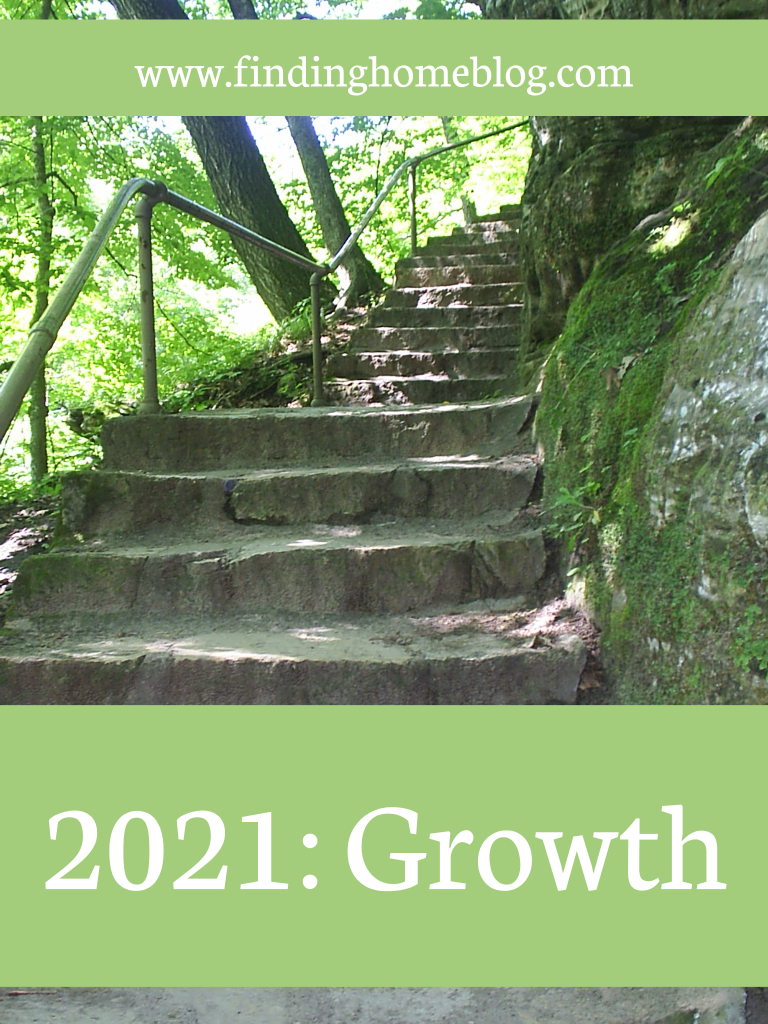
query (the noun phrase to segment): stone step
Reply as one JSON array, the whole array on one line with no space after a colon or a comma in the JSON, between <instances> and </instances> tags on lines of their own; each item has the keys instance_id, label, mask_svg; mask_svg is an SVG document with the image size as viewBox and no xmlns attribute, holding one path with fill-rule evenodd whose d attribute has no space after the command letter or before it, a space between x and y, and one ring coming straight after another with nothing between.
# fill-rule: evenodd
<instances>
[{"instance_id":1,"label":"stone step","mask_svg":"<svg viewBox=\"0 0 768 1024\"><path fill-rule=\"evenodd\" d=\"M402 462L359 466L265 470L232 476L222 471L205 474L149 474L102 470L67 474L62 481L62 527L66 535L86 539L140 536L146 540L164 532L201 537L226 529L228 538L233 536L232 521L275 525L368 523L376 517L468 519L490 513L497 508L510 512L522 507L528 500L539 466L535 457L530 455L488 458L467 456L408 459Z\"/></svg>"},{"instance_id":2,"label":"stone step","mask_svg":"<svg viewBox=\"0 0 768 1024\"><path fill-rule=\"evenodd\" d=\"M518 266L516 253L488 251L488 247L481 247L478 252L474 253L453 254L449 252L441 254L419 250L420 255L403 258L397 262L397 267L416 267L420 268L435 267L467 267L496 265L497 266L514 267Z\"/></svg>"},{"instance_id":3,"label":"stone step","mask_svg":"<svg viewBox=\"0 0 768 1024\"><path fill-rule=\"evenodd\" d=\"M511 512L524 506L530 495L538 469L537 461L533 455L504 458L465 458L412 459L403 464L309 471L305 473L282 472L242 478L232 493L232 511L236 520L284 523L365 523L377 516L448 519L471 519L500 509Z\"/></svg>"},{"instance_id":4,"label":"stone step","mask_svg":"<svg viewBox=\"0 0 768 1024\"><path fill-rule=\"evenodd\" d=\"M498 216L489 215L487 217L476 219L469 224L462 227L457 227L453 229L453 235L462 233L467 234L484 234L491 233L504 234L518 231L520 222L520 217L510 218L502 218Z\"/></svg>"},{"instance_id":5,"label":"stone step","mask_svg":"<svg viewBox=\"0 0 768 1024\"><path fill-rule=\"evenodd\" d=\"M101 539L71 550L58 548L46 554L29 556L22 564L14 586L14 616L152 614L159 609L168 615L249 613L374 614L407 612L465 604L482 600L516 597L532 593L545 570L546 559L542 533L536 530L518 531L513 523L494 525L395 521L361 526L241 527L240 541L227 543L173 543L108 545Z\"/></svg>"},{"instance_id":6,"label":"stone step","mask_svg":"<svg viewBox=\"0 0 768 1024\"><path fill-rule=\"evenodd\" d=\"M368 327L446 328L465 328L476 329L520 324L522 312L522 304L481 306L477 305L457 306L452 305L440 306L401 306L384 304L374 309L368 319Z\"/></svg>"},{"instance_id":7,"label":"stone step","mask_svg":"<svg viewBox=\"0 0 768 1024\"><path fill-rule=\"evenodd\" d=\"M518 205L503 208L498 212L474 217L472 223L476 224L493 223L501 221L507 223L519 224L522 218L521 207Z\"/></svg>"},{"instance_id":8,"label":"stone step","mask_svg":"<svg viewBox=\"0 0 768 1024\"><path fill-rule=\"evenodd\" d=\"M481 312L484 307L513 304L521 304L524 296L524 285L520 282L503 282L497 283L433 285L410 287L399 286L387 291L383 306L387 308L438 308L458 306L480 307Z\"/></svg>"},{"instance_id":9,"label":"stone step","mask_svg":"<svg viewBox=\"0 0 768 1024\"><path fill-rule=\"evenodd\" d=\"M486 243L498 241L507 241L517 237L520 225L503 222L496 222L475 223L466 227L455 227L450 236L432 236L437 239L450 238L454 240L460 239L476 241L480 240Z\"/></svg>"},{"instance_id":10,"label":"stone step","mask_svg":"<svg viewBox=\"0 0 768 1024\"><path fill-rule=\"evenodd\" d=\"M415 376L432 373L462 378L469 377L490 377L513 376L516 368L516 354L514 349L499 349L458 351L387 351L338 353L329 357L326 366L329 377L363 380L381 376Z\"/></svg>"},{"instance_id":11,"label":"stone step","mask_svg":"<svg viewBox=\"0 0 768 1024\"><path fill-rule=\"evenodd\" d=\"M586 658L583 642L572 632L549 633L536 630L530 613L484 610L418 617L354 618L302 617L288 621L273 618L236 617L166 621L154 614L149 620L120 619L102 624L55 621L49 624L19 623L0 638L0 704L494 704L573 703Z\"/></svg>"},{"instance_id":12,"label":"stone step","mask_svg":"<svg viewBox=\"0 0 768 1024\"><path fill-rule=\"evenodd\" d=\"M446 374L427 373L420 375L377 376L363 380L357 379L337 380L326 384L326 393L340 404L435 404L490 400L515 394L517 389L514 380L506 376L488 376L471 378L450 376Z\"/></svg>"},{"instance_id":13,"label":"stone step","mask_svg":"<svg viewBox=\"0 0 768 1024\"><path fill-rule=\"evenodd\" d=\"M395 326L363 327L356 329L350 341L355 347L365 351L402 350L439 351L499 348L508 350L519 343L520 331L519 323L504 326L460 327L409 327Z\"/></svg>"},{"instance_id":14,"label":"stone step","mask_svg":"<svg viewBox=\"0 0 768 1024\"><path fill-rule=\"evenodd\" d=\"M102 431L105 469L158 473L191 472L316 465L320 467L343 462L369 459L376 462L450 455L508 453L509 443L527 420L534 399L530 396L520 396L501 401L460 404L448 406L381 409L349 408L250 409L149 416L126 416L107 420ZM510 329L484 328L484 332Z\"/></svg>"},{"instance_id":15,"label":"stone step","mask_svg":"<svg viewBox=\"0 0 768 1024\"><path fill-rule=\"evenodd\" d=\"M525 286L519 282L520 271L514 263L483 263L467 265L431 266L405 266L403 261L397 261L394 284L396 290L407 288L428 288L464 285L487 285L500 284L519 287L521 291L512 301L520 301Z\"/></svg>"},{"instance_id":16,"label":"stone step","mask_svg":"<svg viewBox=\"0 0 768 1024\"><path fill-rule=\"evenodd\" d=\"M457 236L431 236L428 240L426 246L417 248L417 255L445 254L462 255L475 255L487 253L517 255L519 248L519 243L516 235L504 240L494 240L482 241L480 236L469 236L465 235Z\"/></svg>"}]
</instances>

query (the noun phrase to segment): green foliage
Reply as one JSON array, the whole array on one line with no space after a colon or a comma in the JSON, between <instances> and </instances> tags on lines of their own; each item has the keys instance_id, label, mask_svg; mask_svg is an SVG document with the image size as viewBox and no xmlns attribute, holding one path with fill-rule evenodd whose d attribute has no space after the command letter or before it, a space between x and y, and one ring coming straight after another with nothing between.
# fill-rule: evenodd
<instances>
[{"instance_id":1,"label":"green foliage","mask_svg":"<svg viewBox=\"0 0 768 1024\"><path fill-rule=\"evenodd\" d=\"M243 294L253 294L226 235L160 205L153 219L159 386L162 400L171 408L203 408L222 403L307 401L310 377L303 346L311 334L309 301L300 304L283 324L263 326L268 315L255 303L253 325L243 325ZM54 472L90 465L99 461L98 428L105 417L129 411L140 400L142 383L138 312L135 228L127 211L49 356L49 459ZM51 172L48 185L55 212L52 289L58 286L117 186L135 174L157 178L203 205L216 207L211 190L185 131L171 119L111 117L45 117L46 155ZM0 377L24 344L31 316L38 245L30 148L30 118L0 118L0 354ZM357 117L322 120L331 170L351 223L360 217L391 172L407 156L445 143L445 127L440 118ZM512 133L426 163L419 171L419 213L422 238L430 231L448 231L462 220L461 196L468 193L484 211L519 197L529 151L525 133ZM261 120L256 129L267 132L265 151L270 167L302 234L320 254L322 245L309 194L282 118ZM403 181L363 240L364 248L386 275L408 247L407 192ZM22 415L0 453L0 468L6 490L25 487L27 434ZM450 119L449 127L460 135L481 132L510 122L508 118L461 118Z\"/></svg>"},{"instance_id":2,"label":"green foliage","mask_svg":"<svg viewBox=\"0 0 768 1024\"><path fill-rule=\"evenodd\" d=\"M324 16L329 8L341 17L352 17L359 13L362 0L281 0L254 0L254 6L259 18L266 19L294 18L298 12L305 12L309 6L318 12L318 16ZM114 10L108 0L52 0L50 17L57 20L91 20L114 16ZM216 19L231 19L232 15L227 0L178 0L188 18L195 20ZM41 18L42 0L0 0L0 20L8 19L19 20L37 19Z\"/></svg>"},{"instance_id":3,"label":"green foliage","mask_svg":"<svg viewBox=\"0 0 768 1024\"><path fill-rule=\"evenodd\" d=\"M114 414L139 399L141 378L138 315L135 229L129 212L125 214L49 357L49 461L55 471L89 464L101 455L94 434L80 437L67 426L72 409ZM155 118L47 117L43 119L49 196L55 212L51 283L52 294L72 264L115 188L132 176L147 175L171 181L177 190L208 206L215 204L210 189L185 135L173 133ZM241 355L245 342L211 317L194 292L229 289L242 280L229 239L193 221L159 208L154 219L161 379L163 390L173 390L177 378L190 371L190 364L212 364ZM38 247L36 212L37 193L33 180L30 118L0 118L0 299L0 367L8 368L25 342L33 306ZM19 417L0 454L0 465L6 494L26 487L27 432L23 417Z\"/></svg>"},{"instance_id":4,"label":"green foliage","mask_svg":"<svg viewBox=\"0 0 768 1024\"><path fill-rule=\"evenodd\" d=\"M555 537L566 537L569 551L573 551L580 537L582 537L589 526L598 527L600 523L599 497L602 485L597 480L589 479L572 489L562 484L558 493L552 496L548 510L551 517L551 531ZM589 464L580 470L580 475L588 474L593 465Z\"/></svg>"},{"instance_id":5,"label":"green foliage","mask_svg":"<svg viewBox=\"0 0 768 1024\"><path fill-rule=\"evenodd\" d=\"M383 16L384 20L402 20L412 17L417 20L463 20L480 18L479 11L468 10L464 0L421 0L412 13L408 7L401 7Z\"/></svg>"},{"instance_id":6,"label":"green foliage","mask_svg":"<svg viewBox=\"0 0 768 1024\"><path fill-rule=\"evenodd\" d=\"M765 673L768 669L768 617L764 609L756 604L749 604L744 611L743 620L737 625L734 643L736 652L734 659L736 664L744 670L753 670Z\"/></svg>"},{"instance_id":7,"label":"green foliage","mask_svg":"<svg viewBox=\"0 0 768 1024\"><path fill-rule=\"evenodd\" d=\"M519 202L530 152L530 141L526 132L511 132L426 161L418 167L418 226L421 245L431 233L446 233L463 224L462 194L482 212L496 210L501 204ZM405 159L423 151L446 145L445 128L439 117L359 116L316 119L331 174L351 227L356 224L395 169ZM409 208L405 176L381 207L380 213L361 239L362 248L386 280L391 278L396 260L409 254ZM265 154L270 173L292 218L312 250L319 256L325 252L304 178L286 138L285 145ZM449 117L449 126L459 138L474 135L516 122L516 117ZM257 140L279 129L281 118L259 118L255 125Z\"/></svg>"}]
</instances>

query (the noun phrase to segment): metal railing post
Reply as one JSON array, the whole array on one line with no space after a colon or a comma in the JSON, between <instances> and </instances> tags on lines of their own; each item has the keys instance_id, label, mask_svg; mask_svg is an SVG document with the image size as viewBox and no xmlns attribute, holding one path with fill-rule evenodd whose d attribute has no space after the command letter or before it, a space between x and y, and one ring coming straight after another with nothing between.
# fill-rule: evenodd
<instances>
[{"instance_id":1,"label":"metal railing post","mask_svg":"<svg viewBox=\"0 0 768 1024\"><path fill-rule=\"evenodd\" d=\"M327 404L324 394L323 385L322 355L321 342L321 330L320 285L322 278L320 274L316 272L311 275L310 280L312 325L313 377L313 396L311 404L314 407L321 407Z\"/></svg>"},{"instance_id":2,"label":"metal railing post","mask_svg":"<svg viewBox=\"0 0 768 1024\"><path fill-rule=\"evenodd\" d=\"M134 214L137 224L139 271L140 331L141 337L143 376L143 396L137 410L139 414L158 414L161 410L158 397L153 275L152 266L152 252L151 221L154 203L148 196L142 196L136 203Z\"/></svg>"},{"instance_id":3,"label":"metal railing post","mask_svg":"<svg viewBox=\"0 0 768 1024\"><path fill-rule=\"evenodd\" d=\"M417 183L417 163L410 164L408 172L408 190L410 210L411 255L412 257L416 255L417 245L417 214L416 205Z\"/></svg>"}]
</instances>

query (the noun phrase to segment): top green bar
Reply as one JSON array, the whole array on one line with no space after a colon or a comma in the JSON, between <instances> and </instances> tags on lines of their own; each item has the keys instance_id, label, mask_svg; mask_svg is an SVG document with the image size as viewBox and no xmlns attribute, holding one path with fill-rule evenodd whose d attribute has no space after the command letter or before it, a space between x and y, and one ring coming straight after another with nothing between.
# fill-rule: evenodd
<instances>
[{"instance_id":1,"label":"top green bar","mask_svg":"<svg viewBox=\"0 0 768 1024\"><path fill-rule=\"evenodd\" d=\"M719 115L768 113L765 60L768 49L768 21L455 21L303 21L0 22L0 91L3 115L48 114L200 115L373 114L450 114Z\"/></svg>"}]
</instances>

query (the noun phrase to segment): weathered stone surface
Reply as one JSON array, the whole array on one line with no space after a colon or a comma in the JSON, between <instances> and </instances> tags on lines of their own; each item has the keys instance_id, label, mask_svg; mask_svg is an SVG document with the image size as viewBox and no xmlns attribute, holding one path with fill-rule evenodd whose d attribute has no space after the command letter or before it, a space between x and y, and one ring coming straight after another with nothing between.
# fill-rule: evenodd
<instances>
[{"instance_id":1,"label":"weathered stone surface","mask_svg":"<svg viewBox=\"0 0 768 1024\"><path fill-rule=\"evenodd\" d=\"M602 259L570 309L566 326L547 364L536 428L546 454L545 500L562 535L569 537L574 600L584 600L601 624L604 664L621 700L639 702L765 702L768 698L768 549L766 534L768 379L768 192L768 120L748 117L719 144L691 164L670 208L622 240Z\"/></svg>"},{"instance_id":2,"label":"weathered stone surface","mask_svg":"<svg viewBox=\"0 0 768 1024\"><path fill-rule=\"evenodd\" d=\"M364 380L378 376L412 376L430 373L447 375L451 377L512 377L514 370L514 348L506 349L475 349L462 352L452 351L441 352L413 351L349 352L332 356L328 362L328 373L333 376L357 380Z\"/></svg>"},{"instance_id":3,"label":"weathered stone surface","mask_svg":"<svg viewBox=\"0 0 768 1024\"><path fill-rule=\"evenodd\" d=\"M471 519L500 508L510 513L526 504L539 466L536 458L529 456L504 458L440 457L362 467L346 466L321 469L309 467L248 472L232 477L226 473L170 475L108 471L69 474L63 481L63 526L68 535L84 539L146 535L154 531L208 537L231 520L279 525L307 523L365 523L381 516Z\"/></svg>"},{"instance_id":4,"label":"weathered stone surface","mask_svg":"<svg viewBox=\"0 0 768 1024\"><path fill-rule=\"evenodd\" d=\"M416 256L404 258L397 263L399 267L433 268L438 267L465 267L488 266L492 265L513 268L518 265L516 248L499 252L491 249L487 246L477 247L478 251L470 253L459 253L445 252L440 254L421 248Z\"/></svg>"},{"instance_id":5,"label":"weathered stone surface","mask_svg":"<svg viewBox=\"0 0 768 1024\"><path fill-rule=\"evenodd\" d=\"M162 473L298 465L322 465L347 460L419 457L468 454L515 435L528 417L532 400L523 396L496 403L417 409L264 409L119 418L107 421L102 432L105 468Z\"/></svg>"},{"instance_id":6,"label":"weathered stone surface","mask_svg":"<svg viewBox=\"0 0 768 1024\"><path fill-rule=\"evenodd\" d=\"M399 349L409 351L443 351L499 348L509 350L516 346L520 336L520 328L518 322L503 326L425 326L419 327L401 326L379 327L362 327L357 330L355 339L359 349L367 351L390 351Z\"/></svg>"},{"instance_id":7,"label":"weathered stone surface","mask_svg":"<svg viewBox=\"0 0 768 1024\"><path fill-rule=\"evenodd\" d=\"M497 19L726 19L768 18L768 5L765 0L473 0L481 9L486 18Z\"/></svg>"},{"instance_id":8,"label":"weathered stone surface","mask_svg":"<svg viewBox=\"0 0 768 1024\"><path fill-rule=\"evenodd\" d=\"M612 245L648 217L671 205L687 167L701 154L722 139L740 119L720 117L534 117L533 147L522 205L521 256L523 274L528 292L523 335L528 348L553 340L563 329L568 308L600 259Z\"/></svg>"},{"instance_id":9,"label":"weathered stone surface","mask_svg":"<svg viewBox=\"0 0 768 1024\"><path fill-rule=\"evenodd\" d=\"M478 704L573 703L586 654L582 640L566 630L557 634L531 632L531 616L521 613L464 612L441 616L331 619L317 615L284 621L228 616L199 621L164 620L160 613L150 621L126 618L80 625L66 619L44 624L23 624L0 640L0 703L135 704Z\"/></svg>"},{"instance_id":10,"label":"weathered stone surface","mask_svg":"<svg viewBox=\"0 0 768 1024\"><path fill-rule=\"evenodd\" d=\"M135 543L119 548L99 543L93 548L31 556L22 565L14 589L14 609L19 616L96 612L103 614L130 612L148 614L157 608L180 613L218 613L287 611L326 614L351 612L392 613L530 593L545 570L544 544L540 531L517 533L512 529L442 532L402 524L394 528L358 527L292 528L251 531L238 545L161 544L154 548Z\"/></svg>"},{"instance_id":11,"label":"weathered stone surface","mask_svg":"<svg viewBox=\"0 0 768 1024\"><path fill-rule=\"evenodd\" d=\"M524 290L522 282L502 283L481 282L469 284L423 284L418 287L399 287L390 290L385 297L384 306L401 308L410 307L477 306L481 307L499 305L516 304L522 301ZM430 273L434 276L445 273L445 268L433 268ZM504 267L485 268L510 274Z\"/></svg>"},{"instance_id":12,"label":"weathered stone surface","mask_svg":"<svg viewBox=\"0 0 768 1024\"><path fill-rule=\"evenodd\" d=\"M424 517L468 519L499 509L517 510L528 500L538 467L533 458L489 460L416 460L398 467L370 467L355 470L337 469L299 474L284 473L242 478L232 493L232 510L237 520L280 523L315 522L368 522L375 516Z\"/></svg>"},{"instance_id":13,"label":"weathered stone surface","mask_svg":"<svg viewBox=\"0 0 768 1024\"><path fill-rule=\"evenodd\" d=\"M370 1024L510 1024L639 1024L745 1024L744 990L715 988L485 988L248 988L147 988L103 989L58 989L54 995L33 992L22 996L0 997L4 1024L81 1024L85 1019L96 1024L152 1024L174 1016L187 1024L295 1024L296 1020L328 1024L357 1020Z\"/></svg>"},{"instance_id":14,"label":"weathered stone surface","mask_svg":"<svg viewBox=\"0 0 768 1024\"><path fill-rule=\"evenodd\" d=\"M438 257L418 257L406 268L427 276L448 269L447 282L394 290L370 318L383 326L353 330L349 353L335 357L335 366L354 377L328 387L337 398L389 402L390 408L269 409L121 418L104 425L104 468L64 479L62 527L51 553L26 559L16 581L10 631L0 638L0 702L186 703L392 703L573 701L585 658L584 643L555 622L526 631L492 612L473 620L472 607L523 606L541 591L547 558L541 531L514 521L532 492L539 468L527 429L534 405L532 396L498 399L514 389L513 351L520 309L511 261L517 234L504 218L438 242ZM447 400L454 404L407 407L400 403ZM282 613L291 621L267 624L263 617ZM373 341L382 352L354 352ZM349 616L322 626L317 617ZM431 608L433 619L416 618Z\"/></svg>"},{"instance_id":15,"label":"weathered stone surface","mask_svg":"<svg viewBox=\"0 0 768 1024\"><path fill-rule=\"evenodd\" d=\"M519 323L522 304L488 305L437 305L433 307L417 306L407 307L408 319L408 326L415 329L420 328L463 327L469 328L500 327ZM369 327L401 327L405 308L394 305L384 304L373 311L369 318Z\"/></svg>"},{"instance_id":16,"label":"weathered stone surface","mask_svg":"<svg viewBox=\"0 0 768 1024\"><path fill-rule=\"evenodd\" d=\"M458 377L446 374L429 373L421 376L394 376L378 375L372 380L351 380L330 382L326 387L326 393L335 404L395 404L462 403L512 395L518 392L516 378L506 375L471 377Z\"/></svg>"},{"instance_id":17,"label":"weathered stone surface","mask_svg":"<svg viewBox=\"0 0 768 1024\"><path fill-rule=\"evenodd\" d=\"M513 301L519 301L524 294L524 288L518 281L519 274L515 265L508 263L484 263L461 266L408 266L405 261L399 261L396 267L395 285L397 289L403 288L506 284L510 287L516 286L512 293L514 297Z\"/></svg>"},{"instance_id":18,"label":"weathered stone surface","mask_svg":"<svg viewBox=\"0 0 768 1024\"><path fill-rule=\"evenodd\" d=\"M694 634L661 644L659 637L636 637L635 644L650 674L657 665L684 658L692 668L705 657L710 662L717 647L729 649L729 664L707 665L708 673L730 673L742 683L745 697L765 692L768 663L768 614L763 601L768 549L768 214L763 214L739 244L719 280L680 339L678 352L667 381L667 397L653 430L646 481L649 512L657 532L684 522L690 544L697 550L698 570L694 578L679 583L693 589L707 618L729 636L712 636L712 650L702 650L702 639Z\"/></svg>"},{"instance_id":19,"label":"weathered stone surface","mask_svg":"<svg viewBox=\"0 0 768 1024\"><path fill-rule=\"evenodd\" d=\"M426 247L417 248L417 255L429 256L468 255L479 255L484 257L491 254L505 254L512 255L517 253L518 243L516 236L507 238L484 241L482 236L436 236L429 239Z\"/></svg>"}]
</instances>

